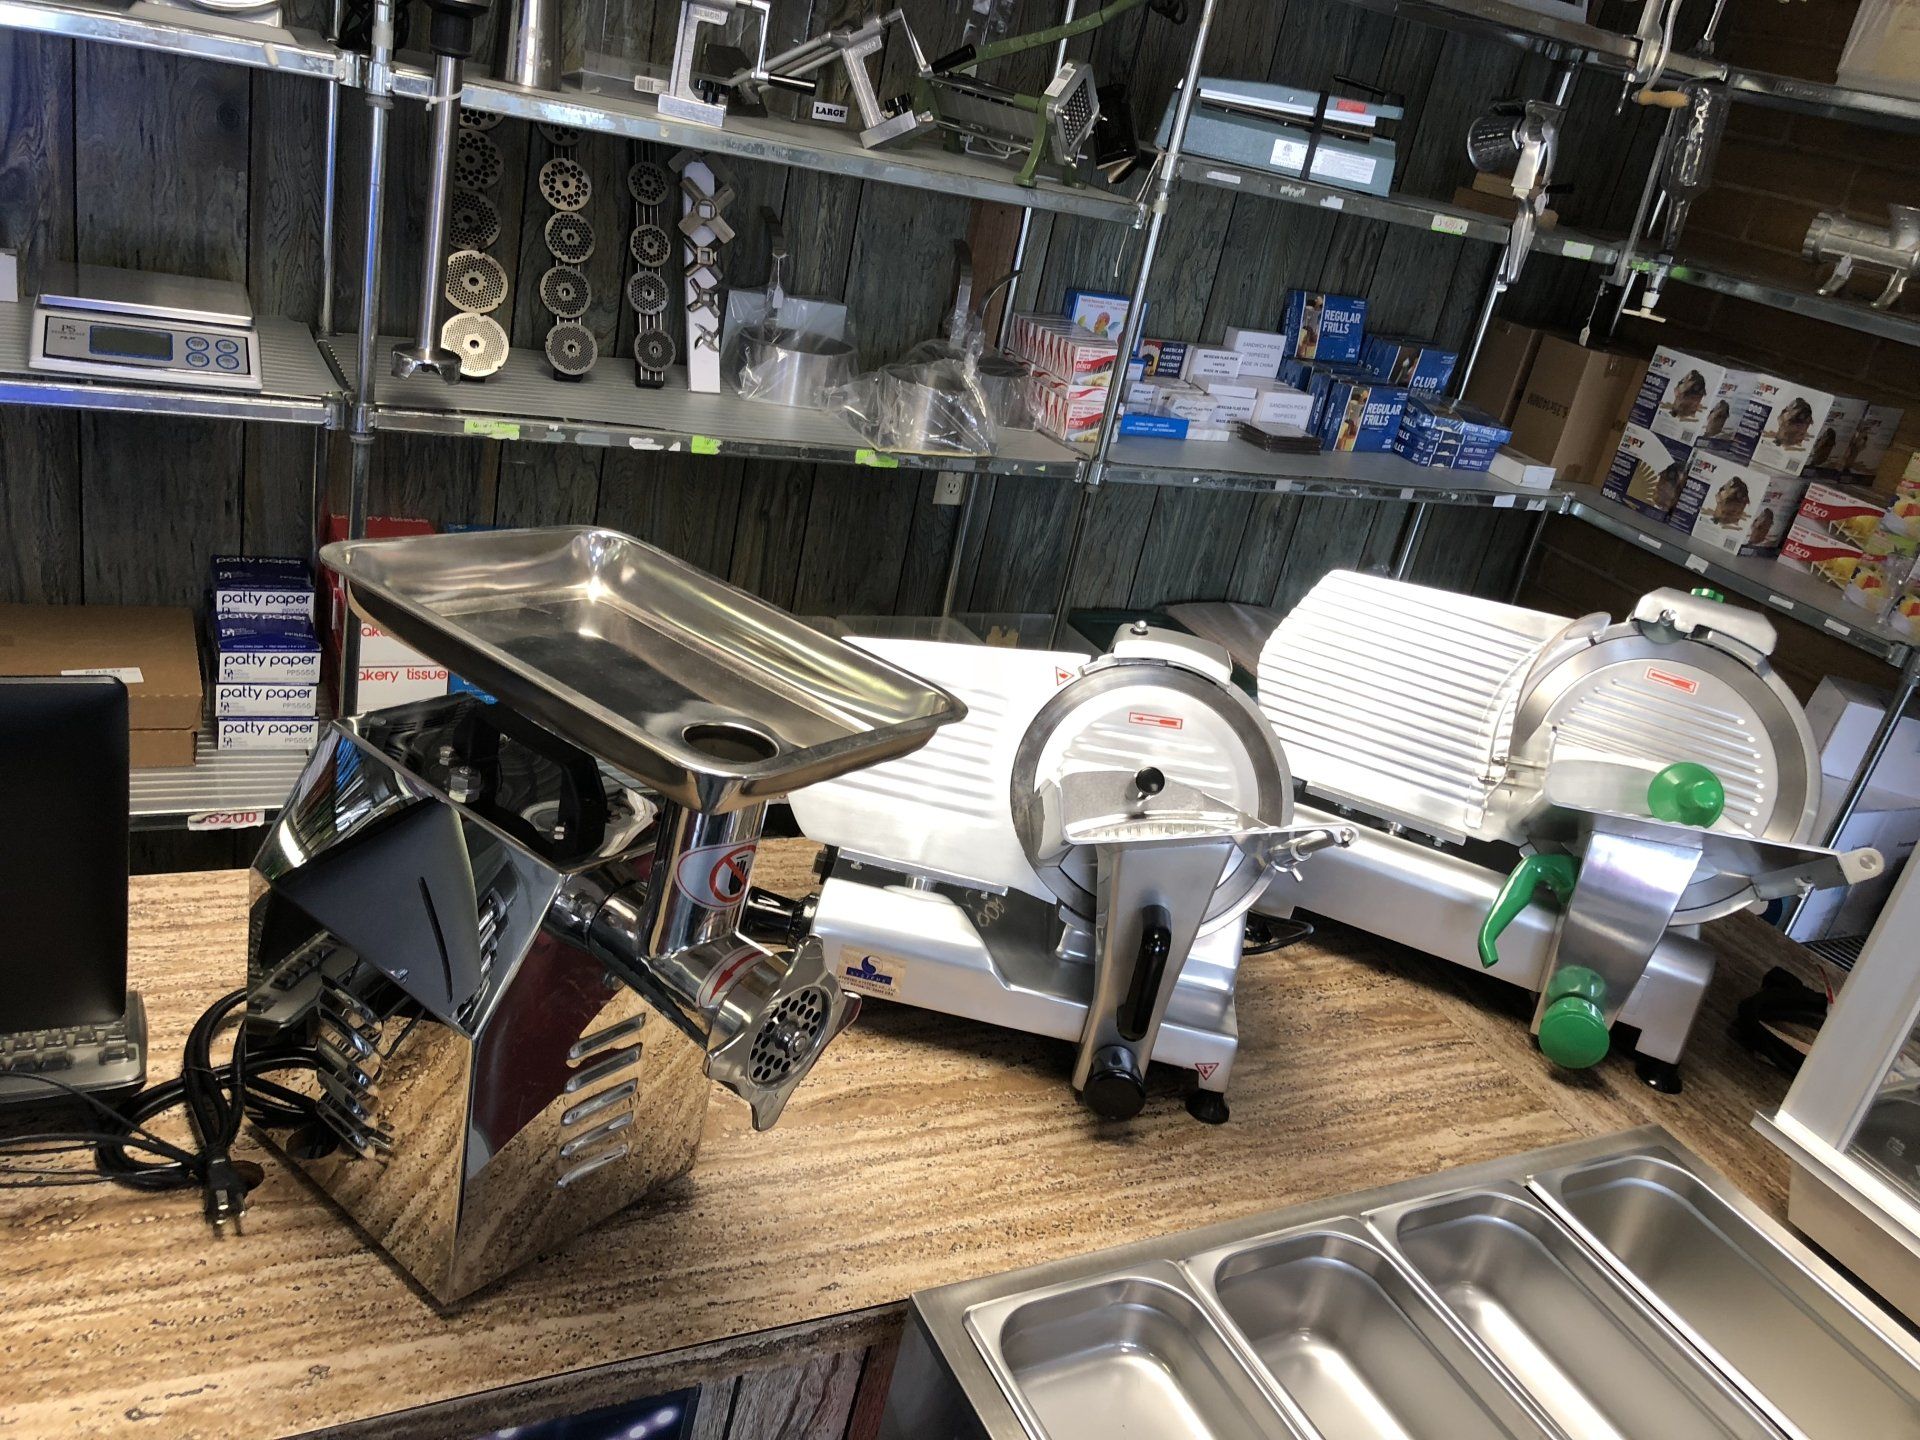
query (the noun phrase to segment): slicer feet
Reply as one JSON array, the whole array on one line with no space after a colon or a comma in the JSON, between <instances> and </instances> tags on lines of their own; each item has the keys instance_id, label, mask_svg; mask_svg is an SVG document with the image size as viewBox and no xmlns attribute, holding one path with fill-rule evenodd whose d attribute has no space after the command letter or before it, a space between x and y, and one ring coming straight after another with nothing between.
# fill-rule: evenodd
<instances>
[{"instance_id":1,"label":"slicer feet","mask_svg":"<svg viewBox=\"0 0 1920 1440\"><path fill-rule=\"evenodd\" d=\"M1636 1054L1634 1058L1636 1071L1641 1081L1649 1087L1663 1094L1673 1095L1681 1093L1683 1087L1679 1067L1676 1063Z\"/></svg>"},{"instance_id":2,"label":"slicer feet","mask_svg":"<svg viewBox=\"0 0 1920 1440\"><path fill-rule=\"evenodd\" d=\"M1216 1125L1225 1123L1230 1118L1230 1109L1223 1093L1196 1088L1187 1096L1186 1105L1191 1116L1205 1124Z\"/></svg>"}]
</instances>

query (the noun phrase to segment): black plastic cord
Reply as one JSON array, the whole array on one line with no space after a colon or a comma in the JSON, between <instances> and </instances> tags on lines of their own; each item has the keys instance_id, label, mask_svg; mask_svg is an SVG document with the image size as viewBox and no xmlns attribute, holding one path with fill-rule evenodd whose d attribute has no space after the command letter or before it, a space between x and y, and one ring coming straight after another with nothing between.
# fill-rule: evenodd
<instances>
[{"instance_id":1,"label":"black plastic cord","mask_svg":"<svg viewBox=\"0 0 1920 1440\"><path fill-rule=\"evenodd\" d=\"M310 1098L264 1077L267 1072L315 1069L315 1059L309 1052L296 1051L256 1061L249 1054L245 1026L235 1036L230 1060L215 1066L211 1054L216 1034L246 1002L246 989L225 994L197 1019L185 1044L180 1076L142 1090L116 1107L47 1075L33 1077L89 1105L105 1121L98 1129L45 1132L0 1137L0 1160L48 1155L79 1147L91 1147L97 1174L89 1177L45 1167L0 1166L0 1174L35 1174L36 1180L0 1181L2 1188L81 1183L103 1179L138 1189L157 1192L200 1187L208 1220L219 1226L244 1213L247 1193L265 1177L259 1165L231 1158L244 1118L271 1127L299 1125L318 1118ZM176 1144L154 1133L145 1123L163 1113L184 1107L194 1138L190 1144Z\"/></svg>"}]
</instances>

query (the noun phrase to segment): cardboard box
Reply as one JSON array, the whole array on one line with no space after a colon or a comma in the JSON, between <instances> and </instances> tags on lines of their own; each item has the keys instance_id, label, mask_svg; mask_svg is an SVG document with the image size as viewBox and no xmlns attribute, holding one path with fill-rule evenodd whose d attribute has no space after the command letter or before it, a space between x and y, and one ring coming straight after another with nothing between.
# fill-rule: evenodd
<instances>
[{"instance_id":1,"label":"cardboard box","mask_svg":"<svg viewBox=\"0 0 1920 1440\"><path fill-rule=\"evenodd\" d=\"M1275 379L1280 365L1287 357L1286 337L1282 334L1229 327L1225 333L1225 346L1241 355L1240 376L1246 378Z\"/></svg>"},{"instance_id":2,"label":"cardboard box","mask_svg":"<svg viewBox=\"0 0 1920 1440\"><path fill-rule=\"evenodd\" d=\"M450 678L447 668L433 665L420 666L364 665L359 666L357 690L360 712L379 710L445 695L449 690Z\"/></svg>"},{"instance_id":3,"label":"cardboard box","mask_svg":"<svg viewBox=\"0 0 1920 1440\"><path fill-rule=\"evenodd\" d=\"M1118 341L1101 337L1068 320L1048 315L1016 314L1008 340L1012 353L1046 374L1073 385L1109 385L1118 366Z\"/></svg>"},{"instance_id":4,"label":"cardboard box","mask_svg":"<svg viewBox=\"0 0 1920 1440\"><path fill-rule=\"evenodd\" d=\"M1556 475L1551 466L1539 462L1508 445L1500 449L1489 466L1489 473L1498 479L1520 487L1540 489L1550 487Z\"/></svg>"},{"instance_id":5,"label":"cardboard box","mask_svg":"<svg viewBox=\"0 0 1920 1440\"><path fill-rule=\"evenodd\" d=\"M1358 359L1364 339L1366 301L1360 298L1294 289L1288 292L1283 329L1291 358L1332 363L1352 363Z\"/></svg>"},{"instance_id":6,"label":"cardboard box","mask_svg":"<svg viewBox=\"0 0 1920 1440\"><path fill-rule=\"evenodd\" d=\"M319 739L322 722L316 718L270 717L215 717L215 747L222 751L285 751L310 752Z\"/></svg>"},{"instance_id":7,"label":"cardboard box","mask_svg":"<svg viewBox=\"0 0 1920 1440\"><path fill-rule=\"evenodd\" d=\"M313 684L281 684L269 682L215 682L212 688L211 712L215 718L249 717L256 718L287 718L312 717L318 713L318 686Z\"/></svg>"},{"instance_id":8,"label":"cardboard box","mask_svg":"<svg viewBox=\"0 0 1920 1440\"><path fill-rule=\"evenodd\" d=\"M1666 520L1682 498L1691 450L1643 426L1628 423L1624 428L1602 486L1605 495L1652 519Z\"/></svg>"},{"instance_id":9,"label":"cardboard box","mask_svg":"<svg viewBox=\"0 0 1920 1440\"><path fill-rule=\"evenodd\" d=\"M1648 365L1629 416L1630 423L1638 424L1689 447L1696 442L1725 377L1727 363L1666 346L1657 347Z\"/></svg>"},{"instance_id":10,"label":"cardboard box","mask_svg":"<svg viewBox=\"0 0 1920 1440\"><path fill-rule=\"evenodd\" d=\"M1334 452L1374 453L1390 451L1407 397L1406 388L1381 384L1361 378L1339 378L1329 386L1319 425L1323 448Z\"/></svg>"},{"instance_id":11,"label":"cardboard box","mask_svg":"<svg viewBox=\"0 0 1920 1440\"><path fill-rule=\"evenodd\" d=\"M1504 424L1512 426L1538 349L1546 331L1496 318L1489 326L1463 397Z\"/></svg>"},{"instance_id":12,"label":"cardboard box","mask_svg":"<svg viewBox=\"0 0 1920 1440\"><path fill-rule=\"evenodd\" d=\"M1124 333L1130 307L1129 296L1109 292L1069 289L1065 296L1064 318L1097 336L1118 340Z\"/></svg>"},{"instance_id":13,"label":"cardboard box","mask_svg":"<svg viewBox=\"0 0 1920 1440\"><path fill-rule=\"evenodd\" d=\"M1836 395L1816 431L1802 474L1814 478L1837 479L1844 477L1847 451L1856 430L1868 407L1868 403L1864 398Z\"/></svg>"},{"instance_id":14,"label":"cardboard box","mask_svg":"<svg viewBox=\"0 0 1920 1440\"><path fill-rule=\"evenodd\" d=\"M1714 410L1726 405L1725 425L1712 412L1700 428L1696 442L1713 451L1787 475L1799 476L1814 448L1817 424L1828 414L1835 396L1767 372L1727 369Z\"/></svg>"},{"instance_id":15,"label":"cardboard box","mask_svg":"<svg viewBox=\"0 0 1920 1440\"><path fill-rule=\"evenodd\" d=\"M1040 374L1035 377L1029 395L1036 427L1067 443L1082 443L1097 439L1103 418L1108 389L1104 384L1086 385L1070 385L1053 375Z\"/></svg>"},{"instance_id":16,"label":"cardboard box","mask_svg":"<svg viewBox=\"0 0 1920 1440\"><path fill-rule=\"evenodd\" d=\"M1849 476L1864 483L1874 483L1904 417L1904 410L1899 406L1869 404L1848 443L1844 467Z\"/></svg>"},{"instance_id":17,"label":"cardboard box","mask_svg":"<svg viewBox=\"0 0 1920 1440\"><path fill-rule=\"evenodd\" d=\"M1791 938L1804 942L1862 936L1871 931L1920 840L1920 808L1882 810L1863 807L1851 815L1836 840L1836 848L1849 849L1867 846L1878 850L1886 863L1882 873L1855 885L1813 891L1786 932ZM1818 833L1824 833L1847 782L1828 776L1823 791L1823 806L1832 805L1828 818L1820 820Z\"/></svg>"},{"instance_id":18,"label":"cardboard box","mask_svg":"<svg viewBox=\"0 0 1920 1440\"><path fill-rule=\"evenodd\" d=\"M1806 488L1796 517L1836 535L1841 535L1858 544L1863 542L1876 530L1881 529L1889 508L1888 498L1861 486L1814 481Z\"/></svg>"},{"instance_id":19,"label":"cardboard box","mask_svg":"<svg viewBox=\"0 0 1920 1440\"><path fill-rule=\"evenodd\" d=\"M0 605L0 675L19 676L108 673L116 675L127 688L131 763L135 768L190 765L194 760L194 742L203 714L202 680L193 614L186 608L154 607Z\"/></svg>"},{"instance_id":20,"label":"cardboard box","mask_svg":"<svg viewBox=\"0 0 1920 1440\"><path fill-rule=\"evenodd\" d=\"M1864 554L1859 544L1802 517L1796 517L1781 548L1777 562L1797 571L1812 573L1842 589L1849 583Z\"/></svg>"},{"instance_id":21,"label":"cardboard box","mask_svg":"<svg viewBox=\"0 0 1920 1440\"><path fill-rule=\"evenodd\" d=\"M1779 550L1810 482L1749 466L1703 448L1692 452L1681 497L1668 521L1717 549L1748 556L1772 555Z\"/></svg>"},{"instance_id":22,"label":"cardboard box","mask_svg":"<svg viewBox=\"0 0 1920 1440\"><path fill-rule=\"evenodd\" d=\"M1313 398L1303 391L1276 383L1270 387L1263 388L1255 403L1253 422L1257 424L1279 426L1311 433L1312 427Z\"/></svg>"},{"instance_id":23,"label":"cardboard box","mask_svg":"<svg viewBox=\"0 0 1920 1440\"><path fill-rule=\"evenodd\" d=\"M1829 676L1820 681L1806 707L1807 720L1819 753L1821 770L1829 782L1824 790L1833 796L1826 820L1837 811L1838 796L1859 766L1893 696L1887 690L1848 678ZM1920 805L1920 719L1910 715L1901 718L1869 781L1868 797L1875 808L1887 809Z\"/></svg>"},{"instance_id":24,"label":"cardboard box","mask_svg":"<svg viewBox=\"0 0 1920 1440\"><path fill-rule=\"evenodd\" d=\"M1511 422L1513 447L1554 468L1561 482L1602 485L1616 451L1619 432L1638 392L1644 361L1617 351L1587 348L1558 335L1541 334L1524 390ZM1479 400L1471 387L1467 399L1496 416L1501 412Z\"/></svg>"},{"instance_id":25,"label":"cardboard box","mask_svg":"<svg viewBox=\"0 0 1920 1440\"><path fill-rule=\"evenodd\" d=\"M1193 346L1189 348L1182 378L1196 384L1214 380L1233 380L1241 374L1242 356L1236 351L1227 348Z\"/></svg>"}]
</instances>

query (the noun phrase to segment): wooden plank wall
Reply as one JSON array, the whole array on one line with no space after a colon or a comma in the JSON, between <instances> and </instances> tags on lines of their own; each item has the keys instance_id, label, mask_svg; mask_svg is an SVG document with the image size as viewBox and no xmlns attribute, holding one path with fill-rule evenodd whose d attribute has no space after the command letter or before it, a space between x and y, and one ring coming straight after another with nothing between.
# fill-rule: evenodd
<instances>
[{"instance_id":1,"label":"wooden plank wall","mask_svg":"<svg viewBox=\"0 0 1920 1440\"><path fill-rule=\"evenodd\" d=\"M208 64L19 34L0 34L0 243L24 248L28 268L61 256L244 280L263 311L318 315L321 85ZM447 522L529 524L598 519L648 537L785 605L834 614L936 609L958 512L931 504L932 474L385 436L377 447L375 509ZM0 411L0 598L191 603L213 552L296 552L305 541L312 436L276 426ZM1177 195L1152 296L1152 330L1214 340L1228 324L1271 325L1290 284L1343 288L1370 296L1376 326L1466 340L1492 249L1191 186ZM1070 594L1075 603L1142 604L1185 598L1288 599L1329 566L1390 556L1405 515L1401 506L1116 488L1096 498ZM766 251L760 206L784 210L797 255L797 289L849 301L869 360L885 359L934 329L945 298L952 238L972 231L986 271L1009 248L1017 212L938 195L741 162L727 167L744 223L729 265L735 283L762 283ZM1401 187L1442 196L1466 177L1460 132L1489 98L1546 84L1546 65L1514 49L1391 20L1335 0L1225 0L1206 69L1318 85L1343 75L1405 96ZM1060 483L1006 480L984 486L961 605L1029 611L1052 609L1078 493ZM492 132L508 164L501 190L515 344L537 345L546 325L532 294L546 264L535 175L553 146L532 127L508 121ZM1020 303L1053 307L1069 285L1123 284L1137 236L1113 226L1039 215ZM426 139L420 107L396 109L382 306L384 329L405 330L413 312ZM1128 75L1137 127L1153 132L1184 56L1188 33L1143 10L1081 43L1103 75ZM633 154L627 143L591 135L579 153L596 179L593 325L611 349L631 340L618 296L628 212L620 179ZM1507 583L1526 527L1517 517L1458 513L1431 526L1416 572L1435 581L1498 589ZM365 107L346 97L338 315L356 313ZM911 0L908 14L935 51L959 39L964 6ZM657 59L672 47L671 4L635 9ZM819 7L792 0L776 9L776 45L799 37ZM1008 81L1036 88L1050 60L1040 51L1008 64ZM1051 19L1058 0L1022 0L1022 25ZM317 23L318 0L292 0L297 23ZM898 54L881 93L903 87Z\"/></svg>"}]
</instances>

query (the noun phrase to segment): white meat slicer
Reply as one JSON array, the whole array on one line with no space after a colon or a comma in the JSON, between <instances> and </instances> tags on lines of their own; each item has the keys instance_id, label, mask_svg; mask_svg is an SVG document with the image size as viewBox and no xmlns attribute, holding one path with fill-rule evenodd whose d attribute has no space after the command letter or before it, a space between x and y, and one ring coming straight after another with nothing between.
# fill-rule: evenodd
<instances>
[{"instance_id":1,"label":"white meat slicer","mask_svg":"<svg viewBox=\"0 0 1920 1440\"><path fill-rule=\"evenodd\" d=\"M1323 578L1272 633L1259 657L1259 698L1316 810L1299 807L1298 823L1364 819L1357 843L1308 867L1291 903L1538 991L1534 1025L1542 1051L1557 1064L1580 1069L1604 1058L1615 1020L1638 1027L1639 1074L1656 1089L1678 1089L1677 1065L1713 969L1713 952L1696 937L1699 924L1772 899L1870 878L1884 863L1873 849L1839 852L1806 844L1818 811L1818 756L1802 709L1766 661L1776 639L1770 622L1707 591L1658 590L1644 596L1624 623L1599 613L1575 620L1368 575L1336 571ZM1556 908L1530 903L1544 887Z\"/></svg>"},{"instance_id":2,"label":"white meat slicer","mask_svg":"<svg viewBox=\"0 0 1920 1440\"><path fill-rule=\"evenodd\" d=\"M1142 1109L1149 1061L1194 1070L1198 1084L1187 1103L1197 1119L1220 1123L1237 1045L1234 988L1249 908L1274 879L1317 850L1351 842L1354 827L1331 819L1293 824L1292 784L1281 747L1255 705L1232 685L1225 652L1204 642L1137 624L1109 653L1090 662L1075 654L876 638L853 642L964 699L969 713L914 755L792 793L790 802L804 834L837 849L811 921L831 971L845 989L1079 1043L1072 1085L1098 1115L1124 1120Z\"/></svg>"}]
</instances>

